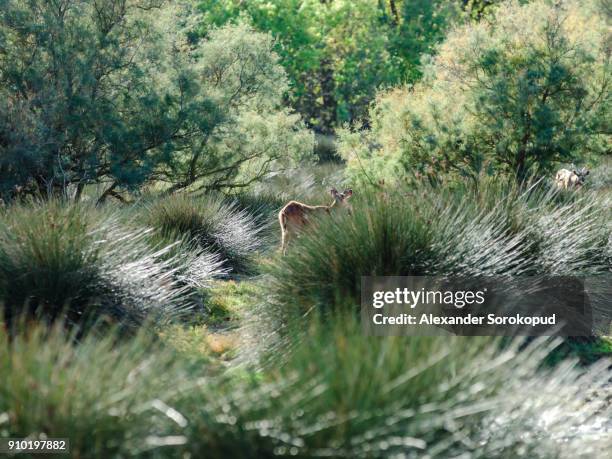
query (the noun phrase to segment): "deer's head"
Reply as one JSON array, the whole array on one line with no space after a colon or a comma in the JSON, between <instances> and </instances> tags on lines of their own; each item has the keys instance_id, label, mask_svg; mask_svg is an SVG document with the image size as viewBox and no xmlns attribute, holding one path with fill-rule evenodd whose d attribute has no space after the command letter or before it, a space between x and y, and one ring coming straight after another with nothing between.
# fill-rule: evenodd
<instances>
[{"instance_id":1,"label":"deer's head","mask_svg":"<svg viewBox=\"0 0 612 459\"><path fill-rule=\"evenodd\" d=\"M353 193L352 189L345 189L342 193L338 192L335 188L331 188L330 192L334 200L333 206L341 206L348 208L351 212L351 206L348 202L349 198L351 197Z\"/></svg>"},{"instance_id":2,"label":"deer's head","mask_svg":"<svg viewBox=\"0 0 612 459\"><path fill-rule=\"evenodd\" d=\"M586 177L590 174L590 172L586 167L582 167L582 168L573 170L574 174L579 178L581 184L582 184L586 181Z\"/></svg>"}]
</instances>

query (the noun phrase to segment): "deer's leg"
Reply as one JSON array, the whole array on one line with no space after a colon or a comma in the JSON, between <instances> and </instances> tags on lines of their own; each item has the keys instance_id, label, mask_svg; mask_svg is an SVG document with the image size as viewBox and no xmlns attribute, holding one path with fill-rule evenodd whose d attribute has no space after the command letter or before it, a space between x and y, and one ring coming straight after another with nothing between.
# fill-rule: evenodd
<instances>
[{"instance_id":1,"label":"deer's leg","mask_svg":"<svg viewBox=\"0 0 612 459\"><path fill-rule=\"evenodd\" d=\"M288 245L291 238L291 233L286 226L285 228L282 235L282 249L283 255L286 255Z\"/></svg>"},{"instance_id":2,"label":"deer's leg","mask_svg":"<svg viewBox=\"0 0 612 459\"><path fill-rule=\"evenodd\" d=\"M287 254L286 253L287 237L287 232L285 228L281 228L281 250L283 255Z\"/></svg>"},{"instance_id":3,"label":"deer's leg","mask_svg":"<svg viewBox=\"0 0 612 459\"><path fill-rule=\"evenodd\" d=\"M285 256L288 239L287 222L286 217L281 213L283 212L279 213L279 221L281 229L281 246L280 248L283 255Z\"/></svg>"}]
</instances>

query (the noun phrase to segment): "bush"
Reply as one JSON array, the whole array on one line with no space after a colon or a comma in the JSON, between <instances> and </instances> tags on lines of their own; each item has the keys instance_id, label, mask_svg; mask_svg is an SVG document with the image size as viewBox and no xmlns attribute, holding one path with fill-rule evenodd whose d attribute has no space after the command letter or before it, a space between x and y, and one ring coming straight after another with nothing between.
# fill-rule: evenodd
<instances>
[{"instance_id":1,"label":"bush","mask_svg":"<svg viewBox=\"0 0 612 459\"><path fill-rule=\"evenodd\" d=\"M519 352L522 342L514 342L500 350L497 342L487 338L438 337L414 339L395 337L364 337L357 322L346 318L323 325L314 325L286 346L277 349L273 361L256 375L247 370L218 375L167 348L156 346L144 335L115 344L112 337L99 339L89 336L76 347L71 338L56 330L50 333L36 327L9 340L0 327L0 437L70 437L71 454L80 457L212 457L386 457L402 454L407 457L518 457L591 457L612 447L604 426L598 430L596 424L610 420L611 407L601 398L611 375L605 364L582 370L567 361L548 371L537 370L555 343L538 339Z\"/></svg>"},{"instance_id":2,"label":"bush","mask_svg":"<svg viewBox=\"0 0 612 459\"><path fill-rule=\"evenodd\" d=\"M248 211L239 209L235 203L228 202L220 197L210 195L198 196L183 194L175 194L155 201L148 206L146 223L159 231L160 235L170 240L179 238L193 241L202 249L208 250L219 255L225 268L236 273L242 273L247 272L253 268L252 262L254 254L263 245L260 236L262 227Z\"/></svg>"},{"instance_id":3,"label":"bush","mask_svg":"<svg viewBox=\"0 0 612 459\"><path fill-rule=\"evenodd\" d=\"M147 241L149 231L133 230L121 223L118 215L84 206L70 206L58 201L12 206L3 210L0 216L0 300L9 316L28 310L53 319L63 316L65 321L80 323L106 316L117 320L134 324L140 322L146 317L169 317L189 308L187 287L178 287L172 273L178 269L192 273L191 283L201 284L204 276L211 276L215 268L196 273L190 268L194 264L210 264L215 261L200 257L180 258L165 256L172 247L158 247L153 251Z\"/></svg>"},{"instance_id":4,"label":"bush","mask_svg":"<svg viewBox=\"0 0 612 459\"><path fill-rule=\"evenodd\" d=\"M299 321L292 330L299 338L282 342L273 351L271 366L273 384L251 397L236 396L233 404L241 414L234 414L238 426L252 426L253 435L265 436L283 455L351 457L391 457L398 454L407 457L514 457L521 454L531 457L571 457L575 454L587 457L598 447L605 447L610 441L601 431L599 437L573 436L578 426L601 422L607 417L599 418L598 408L605 405L600 392L609 374L609 360L581 375L568 361L550 372L539 372L538 368L555 343L540 340L518 352L524 343L519 339L500 352L499 342L490 338L432 337L365 337L358 319L339 314L328 318L326 325L314 320L304 332L304 320ZM275 416L258 415L258 423L251 418L243 419L241 407L254 403L264 412L273 411ZM575 407L585 407L584 418L578 421L572 408L566 405L568 399L575 401ZM582 405L590 392L592 406ZM228 421L226 428L240 433ZM557 417L551 422L542 421L548 416Z\"/></svg>"},{"instance_id":5,"label":"bush","mask_svg":"<svg viewBox=\"0 0 612 459\"><path fill-rule=\"evenodd\" d=\"M411 276L455 275L459 276L530 275L593 275L609 273L612 268L610 229L610 207L606 198L593 193L573 194L559 194L540 183L523 190L515 185L483 181L476 192L468 186L433 188L426 185L407 190L395 188L387 193L356 194L353 216L334 214L300 238L290 244L287 255L271 263L272 286L282 313L294 305L303 313L315 305L328 309L346 303L347 297L353 305L359 304L361 276Z\"/></svg>"},{"instance_id":6,"label":"bush","mask_svg":"<svg viewBox=\"0 0 612 459\"><path fill-rule=\"evenodd\" d=\"M419 66L421 56L433 49L453 22L462 19L459 2L455 0L413 0L409 2L374 2L370 0L357 0L350 2L305 2L298 0L276 0L272 9L267 2L250 2L237 4L232 0L199 0L199 7L203 14L203 31L208 33L211 27L245 18L258 30L271 33L277 41L276 49L290 82L287 100L316 131L330 134L337 125L358 120L367 114L367 109L377 89L404 81L415 81L420 77ZM464 3L465 10L472 10L476 5Z\"/></svg>"},{"instance_id":7,"label":"bush","mask_svg":"<svg viewBox=\"0 0 612 459\"><path fill-rule=\"evenodd\" d=\"M265 250L278 243L278 212L288 201L273 190L269 191L261 190L260 192L250 191L232 195L230 198L237 208L245 211L252 215L257 224L261 229L262 248Z\"/></svg>"},{"instance_id":8,"label":"bush","mask_svg":"<svg viewBox=\"0 0 612 459\"><path fill-rule=\"evenodd\" d=\"M10 339L0 326L0 437L38 437L43 434L70 439L70 457L123 457L144 452L156 436L163 436L176 424L170 420L171 413L162 401L169 398L185 374L170 352L162 352L152 342L150 337L141 332L133 339L123 339L118 343L112 333L102 338L90 334L75 345L72 335L67 335L58 327L49 330L43 326L31 326Z\"/></svg>"},{"instance_id":9,"label":"bush","mask_svg":"<svg viewBox=\"0 0 612 459\"><path fill-rule=\"evenodd\" d=\"M380 94L371 112L371 131L343 131L338 151L348 161L350 174L363 182L424 176L438 182L441 173L476 178L482 173L505 172L524 180L532 172L549 173L557 162L583 161L590 155L604 153L609 150L609 52L608 45L609 33L605 14L597 1L566 0L554 3L541 0L525 4L517 1L505 2L496 9L492 19L466 25L451 32L440 46L436 55L425 67L425 80L412 87L399 88Z\"/></svg>"},{"instance_id":10,"label":"bush","mask_svg":"<svg viewBox=\"0 0 612 459\"><path fill-rule=\"evenodd\" d=\"M297 116L282 108L282 98L288 88L283 68L279 65L272 37L241 24L223 27L210 32L207 39L198 39L195 27L199 16L188 2L104 0L103 8L97 0L68 1L59 9L47 2L28 3L17 0L3 0L0 18L0 166L0 197L6 200L18 193L68 195L75 189L77 199L87 184L105 184L104 198L123 189L133 190L152 183L166 183L175 190L192 186L214 189L244 185L312 156L313 137Z\"/></svg>"}]
</instances>

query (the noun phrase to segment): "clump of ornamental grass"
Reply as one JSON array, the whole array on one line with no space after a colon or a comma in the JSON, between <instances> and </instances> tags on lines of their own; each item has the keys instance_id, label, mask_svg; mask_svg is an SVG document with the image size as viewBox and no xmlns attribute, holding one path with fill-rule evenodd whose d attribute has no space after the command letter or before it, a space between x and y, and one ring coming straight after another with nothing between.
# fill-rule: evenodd
<instances>
[{"instance_id":1,"label":"clump of ornamental grass","mask_svg":"<svg viewBox=\"0 0 612 459\"><path fill-rule=\"evenodd\" d=\"M276 193L263 191L259 192L249 191L232 195L230 199L235 202L237 207L245 210L255 217L258 223L264 226L272 226L271 224L277 220L278 213L283 206L288 202L288 199Z\"/></svg>"},{"instance_id":2,"label":"clump of ornamental grass","mask_svg":"<svg viewBox=\"0 0 612 459\"><path fill-rule=\"evenodd\" d=\"M170 233L163 233L158 230L147 229L145 234L148 245L156 252L163 247L163 251L159 254L161 259L168 262L167 267L171 272L173 278L178 284L190 287L193 294L197 295L197 291L208 288L212 280L225 277L228 272L220 255L200 246L196 240L190 239L184 234L178 232ZM137 223L132 219L129 225L134 228L138 227Z\"/></svg>"},{"instance_id":3,"label":"clump of ornamental grass","mask_svg":"<svg viewBox=\"0 0 612 459\"><path fill-rule=\"evenodd\" d=\"M9 206L0 214L0 296L7 318L27 311L53 319L63 317L65 322L76 323L95 321L101 317L111 318L115 321L137 324L148 318L169 318L184 313L190 306L188 300L189 288L178 285L174 276L177 271L187 273L191 284L201 285L212 271L194 269L199 264L209 265L215 261L196 256L179 258L167 256L173 246L161 246L152 251L147 239L151 230L134 230L124 224L117 215L83 205L72 205L58 201Z\"/></svg>"},{"instance_id":4,"label":"clump of ornamental grass","mask_svg":"<svg viewBox=\"0 0 612 459\"><path fill-rule=\"evenodd\" d=\"M144 334L118 342L110 335L103 337L89 335L78 344L65 332L34 327L9 339L0 327L0 437L69 437L72 454L81 457L228 457L424 457L510 457L557 458L591 457L612 447L612 440L606 431L612 411L605 398L610 396L610 361L583 368L568 360L544 370L541 364L557 342L543 338L527 343L517 340L503 346L493 338L427 337L365 337L354 317L344 315L324 323L317 321L304 322L288 342L277 348L257 374L247 367L220 374L180 353L154 343Z\"/></svg>"},{"instance_id":5,"label":"clump of ornamental grass","mask_svg":"<svg viewBox=\"0 0 612 459\"><path fill-rule=\"evenodd\" d=\"M224 267L234 273L240 273L249 272L253 267L253 256L261 246L260 234L262 230L256 219L247 210L239 209L236 204L215 196L210 195L197 196L185 194L175 194L158 200L149 205L146 221L148 225L157 230L161 236L169 239L176 238L195 242L200 248L212 253L218 254L222 261Z\"/></svg>"},{"instance_id":6,"label":"clump of ornamental grass","mask_svg":"<svg viewBox=\"0 0 612 459\"><path fill-rule=\"evenodd\" d=\"M201 440L213 457L225 454L240 456L250 449L261 455L316 457L518 457L588 457L600 448L610 448L611 440L606 434L610 406L605 398L609 396L610 360L582 371L574 361L567 361L553 369L542 370L542 362L558 342L544 339L528 342L518 339L503 347L497 339L482 337L365 337L357 319L350 315L338 314L323 321L299 321L285 340L273 348L262 379L249 390L239 387L209 404L198 404L201 419L210 420L205 426L193 423L198 433L192 437ZM212 415L220 410L227 414L222 417Z\"/></svg>"},{"instance_id":7,"label":"clump of ornamental grass","mask_svg":"<svg viewBox=\"0 0 612 459\"><path fill-rule=\"evenodd\" d=\"M154 449L169 436L177 434L183 419L163 402L172 398L178 389L177 381L182 381L187 369L168 349L161 348L143 328L132 338L121 338L112 332L102 335L91 333L76 342L74 333L68 333L58 325L49 328L39 325L20 322L16 332L9 337L0 325L0 437L15 437L37 439L52 437L70 439L70 456L82 458L144 456L147 449Z\"/></svg>"},{"instance_id":8,"label":"clump of ornamental grass","mask_svg":"<svg viewBox=\"0 0 612 459\"><path fill-rule=\"evenodd\" d=\"M315 307L331 309L348 297L355 304L359 304L361 276L431 276L440 275L473 276L563 275L590 276L609 274L612 266L609 198L583 190L581 194L570 199L560 197L558 192L536 183L522 187L483 182L478 189L462 186L434 188L423 185L412 189L357 193L353 199L354 215L338 212L322 218L299 238L291 242L286 257L279 256L270 263L271 285L280 310L286 311L293 305L303 312Z\"/></svg>"}]
</instances>

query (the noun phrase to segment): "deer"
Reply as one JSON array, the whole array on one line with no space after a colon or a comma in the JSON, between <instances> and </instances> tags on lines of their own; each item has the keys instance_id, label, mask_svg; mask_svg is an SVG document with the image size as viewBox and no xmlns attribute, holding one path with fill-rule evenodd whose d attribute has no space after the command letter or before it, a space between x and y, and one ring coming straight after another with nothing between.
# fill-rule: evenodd
<instances>
[{"instance_id":1,"label":"deer","mask_svg":"<svg viewBox=\"0 0 612 459\"><path fill-rule=\"evenodd\" d=\"M312 219L320 215L330 215L333 210L343 208L347 209L348 213L352 214L352 207L348 201L353 193L352 189L347 189L340 193L333 187L330 191L333 201L329 206L322 205L312 206L296 201L290 201L280 210L278 215L281 228L281 250L283 255L286 255L287 247L290 238L297 234L311 223Z\"/></svg>"},{"instance_id":2,"label":"deer","mask_svg":"<svg viewBox=\"0 0 612 459\"><path fill-rule=\"evenodd\" d=\"M586 176L589 175L590 171L584 167L578 170L574 169L570 170L566 169L562 169L557 172L555 178L555 182L558 188L562 189L575 188L579 188L583 185L586 180Z\"/></svg>"}]
</instances>

